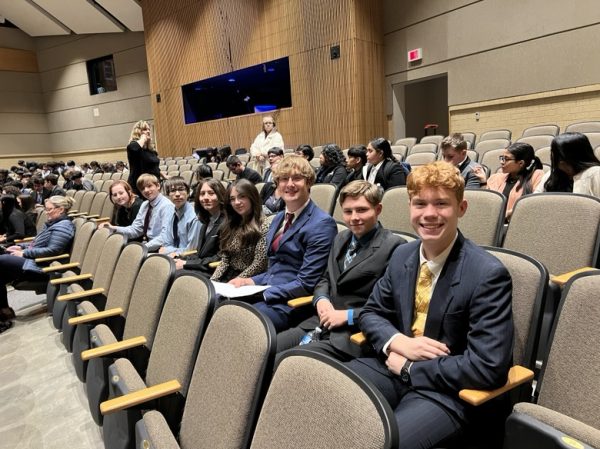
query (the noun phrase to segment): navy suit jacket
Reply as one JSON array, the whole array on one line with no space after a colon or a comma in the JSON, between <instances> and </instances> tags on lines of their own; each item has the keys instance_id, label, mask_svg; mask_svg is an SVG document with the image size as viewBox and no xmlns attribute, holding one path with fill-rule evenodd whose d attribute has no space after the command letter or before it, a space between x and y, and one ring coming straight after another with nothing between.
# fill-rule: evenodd
<instances>
[{"instance_id":1,"label":"navy suit jacket","mask_svg":"<svg viewBox=\"0 0 600 449\"><path fill-rule=\"evenodd\" d=\"M466 404L458 398L458 391L464 388L489 389L500 387L505 383L512 360L513 328L511 303L512 299L512 282L508 272L501 262L465 238L460 233L441 272L431 298L424 331L425 336L446 343L451 355L413 363L410 374L413 389L454 411L460 418L465 419ZM385 274L376 285L359 318L359 326L380 357L384 358L382 351L384 345L398 332L412 337L415 289L419 266L419 240L398 247L393 254Z\"/></svg>"},{"instance_id":2,"label":"navy suit jacket","mask_svg":"<svg viewBox=\"0 0 600 449\"><path fill-rule=\"evenodd\" d=\"M334 219L310 200L308 204L290 228L282 235L277 252L272 251L272 241L277 231L281 226L286 212L279 212L273 220L266 237L268 268L266 272L251 277L256 285L271 285L263 294L266 303L287 313L292 310L287 304L287 300L312 294L326 266L328 255L337 232L337 227Z\"/></svg>"}]
</instances>

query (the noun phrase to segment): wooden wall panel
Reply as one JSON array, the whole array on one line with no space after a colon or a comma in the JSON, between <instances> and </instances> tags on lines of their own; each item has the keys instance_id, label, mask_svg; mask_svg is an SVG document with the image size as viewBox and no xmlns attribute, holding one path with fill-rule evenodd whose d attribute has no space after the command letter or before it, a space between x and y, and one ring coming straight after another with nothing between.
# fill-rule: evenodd
<instances>
[{"instance_id":1,"label":"wooden wall panel","mask_svg":"<svg viewBox=\"0 0 600 449\"><path fill-rule=\"evenodd\" d=\"M289 56L293 106L275 113L277 125L284 138L285 146L290 148L302 143L319 144L336 141L343 148L384 134L385 118L383 111L382 13L381 0L302 0L185 0L142 0L150 84L158 147L162 156L188 154L192 147L230 144L233 148L248 147L260 130L261 115L256 114L189 125L184 124L181 85L282 57ZM341 46L341 58L330 60L330 47L337 44ZM161 104L154 100L156 93L161 93Z\"/></svg>"},{"instance_id":2,"label":"wooden wall panel","mask_svg":"<svg viewBox=\"0 0 600 449\"><path fill-rule=\"evenodd\" d=\"M37 73L38 71L37 59L34 51L9 48L0 48L0 71L9 71L24 72Z\"/></svg>"}]
</instances>

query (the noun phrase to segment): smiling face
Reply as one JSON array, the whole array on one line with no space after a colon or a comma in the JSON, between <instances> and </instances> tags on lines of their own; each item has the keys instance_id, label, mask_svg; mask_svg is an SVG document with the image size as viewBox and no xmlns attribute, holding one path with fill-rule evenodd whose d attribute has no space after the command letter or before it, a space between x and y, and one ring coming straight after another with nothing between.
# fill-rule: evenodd
<instances>
[{"instance_id":1,"label":"smiling face","mask_svg":"<svg viewBox=\"0 0 600 449\"><path fill-rule=\"evenodd\" d=\"M434 258L450 245L457 232L458 226L458 219L464 215L467 209L467 202L464 200L459 203L454 192L449 189L438 187L426 187L414 194L410 201L410 214L412 226L421 239L425 256L429 259Z\"/></svg>"},{"instance_id":2,"label":"smiling face","mask_svg":"<svg viewBox=\"0 0 600 449\"><path fill-rule=\"evenodd\" d=\"M218 213L220 209L218 197L212 188L206 183L204 183L201 188L200 192L199 197L200 202L203 208L212 215Z\"/></svg>"},{"instance_id":3,"label":"smiling face","mask_svg":"<svg viewBox=\"0 0 600 449\"><path fill-rule=\"evenodd\" d=\"M281 176L278 181L277 188L279 194L283 199L289 212L294 212L307 202L309 198L310 192L309 186L306 178L298 171L294 170L289 176Z\"/></svg>"},{"instance_id":4,"label":"smiling face","mask_svg":"<svg viewBox=\"0 0 600 449\"><path fill-rule=\"evenodd\" d=\"M252 206L249 198L242 194L238 192L237 188L233 187L231 190L229 199L232 207L236 213L243 217L245 217L252 213Z\"/></svg>"},{"instance_id":5,"label":"smiling face","mask_svg":"<svg viewBox=\"0 0 600 449\"><path fill-rule=\"evenodd\" d=\"M147 182L144 186L144 187L141 193L147 200L152 201L157 198L160 192L160 185L157 183Z\"/></svg>"},{"instance_id":6,"label":"smiling face","mask_svg":"<svg viewBox=\"0 0 600 449\"><path fill-rule=\"evenodd\" d=\"M111 197L113 204L114 204L120 207L126 207L129 203L130 197L123 185L117 184L111 188Z\"/></svg>"},{"instance_id":7,"label":"smiling face","mask_svg":"<svg viewBox=\"0 0 600 449\"><path fill-rule=\"evenodd\" d=\"M381 212L382 208L381 204L374 206L368 202L364 196L353 197L349 196L344 200L342 207L343 215L343 219L345 223L351 231L357 238L361 238L374 228L377 223L378 217Z\"/></svg>"}]
</instances>

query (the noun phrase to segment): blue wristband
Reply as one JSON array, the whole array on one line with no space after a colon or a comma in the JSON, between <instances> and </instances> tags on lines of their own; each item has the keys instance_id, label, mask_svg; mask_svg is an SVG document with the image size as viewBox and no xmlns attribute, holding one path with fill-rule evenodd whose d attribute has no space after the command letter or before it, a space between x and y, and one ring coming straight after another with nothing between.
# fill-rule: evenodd
<instances>
[{"instance_id":1,"label":"blue wristband","mask_svg":"<svg viewBox=\"0 0 600 449\"><path fill-rule=\"evenodd\" d=\"M354 325L353 314L354 316L353 309L348 309L347 312L347 319L348 325Z\"/></svg>"}]
</instances>

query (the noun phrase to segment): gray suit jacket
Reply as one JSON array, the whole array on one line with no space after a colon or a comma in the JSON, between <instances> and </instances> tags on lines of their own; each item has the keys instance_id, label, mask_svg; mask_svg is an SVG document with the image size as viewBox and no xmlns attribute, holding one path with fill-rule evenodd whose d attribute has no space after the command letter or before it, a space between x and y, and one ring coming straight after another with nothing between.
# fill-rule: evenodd
<instances>
[{"instance_id":1,"label":"gray suit jacket","mask_svg":"<svg viewBox=\"0 0 600 449\"><path fill-rule=\"evenodd\" d=\"M459 390L464 388L491 389L504 385L512 361L513 327L511 303L512 299L512 285L510 275L501 262L465 238L460 233L441 272L431 299L424 332L425 336L445 343L451 351L451 355L423 361L415 361L410 370L412 388L446 407L464 419L467 406L458 397ZM392 336L399 332L412 337L411 327L413 320L415 289L419 266L419 240L398 247L392 256L386 272L374 289L359 318L359 326L381 359L385 358L382 349Z\"/></svg>"}]
</instances>

